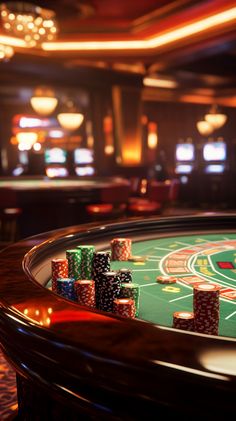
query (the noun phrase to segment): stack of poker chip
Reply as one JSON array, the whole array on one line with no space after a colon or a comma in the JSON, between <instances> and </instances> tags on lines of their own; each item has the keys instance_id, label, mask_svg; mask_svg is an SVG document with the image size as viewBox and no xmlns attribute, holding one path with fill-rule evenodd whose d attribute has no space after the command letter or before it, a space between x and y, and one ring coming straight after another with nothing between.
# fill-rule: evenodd
<instances>
[{"instance_id":1,"label":"stack of poker chip","mask_svg":"<svg viewBox=\"0 0 236 421\"><path fill-rule=\"evenodd\" d=\"M113 305L114 299L119 297L121 286L121 282L117 271L109 271L104 273L103 272L102 287L100 291L99 305L99 309L104 311L111 312L113 311Z\"/></svg>"},{"instance_id":2,"label":"stack of poker chip","mask_svg":"<svg viewBox=\"0 0 236 421\"><path fill-rule=\"evenodd\" d=\"M189 311L178 311L173 313L173 322L172 326L173 328L185 330L190 331L194 331L194 313Z\"/></svg>"},{"instance_id":3,"label":"stack of poker chip","mask_svg":"<svg viewBox=\"0 0 236 421\"><path fill-rule=\"evenodd\" d=\"M68 263L67 259L63 258L56 258L51 261L51 265L52 283L52 291L57 292L57 279L60 278L67 278L68 276Z\"/></svg>"},{"instance_id":4,"label":"stack of poker chip","mask_svg":"<svg viewBox=\"0 0 236 421\"><path fill-rule=\"evenodd\" d=\"M71 300L76 301L76 296L74 288L74 282L76 281L72 278L57 278L56 283L56 293L63 297Z\"/></svg>"},{"instance_id":5,"label":"stack of poker chip","mask_svg":"<svg viewBox=\"0 0 236 421\"><path fill-rule=\"evenodd\" d=\"M132 270L128 268L120 268L122 269L118 270L119 278L120 276L121 283L131 283L132 281Z\"/></svg>"},{"instance_id":6,"label":"stack of poker chip","mask_svg":"<svg viewBox=\"0 0 236 421\"><path fill-rule=\"evenodd\" d=\"M172 284L177 282L177 278L172 276L168 276L164 275L165 276L157 276L156 280L157 280L158 283L163 284Z\"/></svg>"},{"instance_id":7,"label":"stack of poker chip","mask_svg":"<svg viewBox=\"0 0 236 421\"><path fill-rule=\"evenodd\" d=\"M92 268L92 278L95 282L96 305L97 308L100 308L100 294L103 284L103 273L110 271L110 253L101 251L99 252L94 252Z\"/></svg>"},{"instance_id":8,"label":"stack of poker chip","mask_svg":"<svg viewBox=\"0 0 236 421\"><path fill-rule=\"evenodd\" d=\"M133 299L127 298L117 298L114 300L113 307L113 312L118 315L125 317L134 318L135 316L135 303Z\"/></svg>"},{"instance_id":9,"label":"stack of poker chip","mask_svg":"<svg viewBox=\"0 0 236 421\"><path fill-rule=\"evenodd\" d=\"M81 250L77 248L78 249L71 249L66 251L66 257L68 261L68 276L77 279L82 279L81 270Z\"/></svg>"},{"instance_id":10,"label":"stack of poker chip","mask_svg":"<svg viewBox=\"0 0 236 421\"><path fill-rule=\"evenodd\" d=\"M81 257L81 279L92 279L92 269L93 259L95 248L93 245L80 245L77 247L79 251L80 249Z\"/></svg>"},{"instance_id":11,"label":"stack of poker chip","mask_svg":"<svg viewBox=\"0 0 236 421\"><path fill-rule=\"evenodd\" d=\"M135 316L136 318L139 314L139 304L140 292L140 288L138 284L134 283L123 283L122 282L121 287L119 298L131 298L134 300L135 304Z\"/></svg>"},{"instance_id":12,"label":"stack of poker chip","mask_svg":"<svg viewBox=\"0 0 236 421\"><path fill-rule=\"evenodd\" d=\"M194 286L193 303L194 314L195 320L195 332L209 334L214 335L218 335L219 323L219 294L220 286L208 283L199 283Z\"/></svg>"},{"instance_id":13,"label":"stack of poker chip","mask_svg":"<svg viewBox=\"0 0 236 421\"><path fill-rule=\"evenodd\" d=\"M114 261L127 261L131 255L132 254L131 252L132 240L128 238L114 238L111 242L111 259Z\"/></svg>"},{"instance_id":14,"label":"stack of poker chip","mask_svg":"<svg viewBox=\"0 0 236 421\"><path fill-rule=\"evenodd\" d=\"M93 308L95 307L95 284L94 280L76 280L74 284L75 294L76 292L77 301L80 305L84 305Z\"/></svg>"}]
</instances>

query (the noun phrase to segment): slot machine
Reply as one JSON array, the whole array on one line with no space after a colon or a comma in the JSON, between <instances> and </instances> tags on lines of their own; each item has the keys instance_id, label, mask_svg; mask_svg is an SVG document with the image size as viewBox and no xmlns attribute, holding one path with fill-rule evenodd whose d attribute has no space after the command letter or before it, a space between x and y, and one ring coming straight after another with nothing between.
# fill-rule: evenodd
<instances>
[{"instance_id":1,"label":"slot machine","mask_svg":"<svg viewBox=\"0 0 236 421\"><path fill-rule=\"evenodd\" d=\"M80 177L87 176L92 176L95 174L94 161L94 155L93 150L86 148L76 148L74 151L74 171L76 175Z\"/></svg>"},{"instance_id":2,"label":"slot machine","mask_svg":"<svg viewBox=\"0 0 236 421\"><path fill-rule=\"evenodd\" d=\"M200 192L199 195L202 202L216 204L220 205L224 203L226 204L228 200L229 188L227 188L228 167L227 150L227 146L223 138L220 138L216 140L211 140L204 144L202 150L202 165L201 163L202 176L200 176L200 183L199 188Z\"/></svg>"},{"instance_id":3,"label":"slot machine","mask_svg":"<svg viewBox=\"0 0 236 421\"><path fill-rule=\"evenodd\" d=\"M65 149L57 147L52 147L54 148L49 148L45 149L44 154L46 175L50 178L59 177L66 177L70 174L69 173L67 165L67 152Z\"/></svg>"},{"instance_id":4,"label":"slot machine","mask_svg":"<svg viewBox=\"0 0 236 421\"><path fill-rule=\"evenodd\" d=\"M193 174L196 167L195 147L192 142L192 138L187 138L186 142L182 141L176 145L175 154L175 171L176 177L178 177L180 181L180 199L186 201L191 201L191 196L193 192L192 183L193 185Z\"/></svg>"},{"instance_id":5,"label":"slot machine","mask_svg":"<svg viewBox=\"0 0 236 421\"><path fill-rule=\"evenodd\" d=\"M226 169L227 148L226 144L223 139L220 138L220 140L208 142L209 143L204 144L203 149L204 171L207 174L223 174Z\"/></svg>"},{"instance_id":6,"label":"slot machine","mask_svg":"<svg viewBox=\"0 0 236 421\"><path fill-rule=\"evenodd\" d=\"M19 151L18 154L18 162L17 166L13 169L12 174L14 176L20 176L26 174L28 170L28 165L29 161L28 156L28 151L24 151Z\"/></svg>"}]
</instances>

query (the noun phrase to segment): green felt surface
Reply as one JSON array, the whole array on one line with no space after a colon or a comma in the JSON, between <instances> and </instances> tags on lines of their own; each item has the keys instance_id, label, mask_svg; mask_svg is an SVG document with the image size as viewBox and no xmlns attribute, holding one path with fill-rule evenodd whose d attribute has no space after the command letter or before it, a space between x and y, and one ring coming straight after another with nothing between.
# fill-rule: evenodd
<instances>
[{"instance_id":1,"label":"green felt surface","mask_svg":"<svg viewBox=\"0 0 236 421\"><path fill-rule=\"evenodd\" d=\"M148 321L166 326L171 326L172 322L173 312L186 310L193 311L193 291L192 284L187 282L194 276L200 277L202 281L206 281L220 285L222 294L220 300L220 327L219 331L220 335L236 337L236 234L216 234L214 235L200 235L171 237L145 241L133 242L132 247L132 255L138 255L147 256L147 260L143 262L112 262L111 267L115 270L122 268L131 268L133 272L133 282L140 284L140 309L139 318ZM157 275L170 275L170 270L172 271L171 275L178 278L177 283L170 285L161 285L156 282ZM231 262L233 269L224 269L220 268L217 262Z\"/></svg>"},{"instance_id":2,"label":"green felt surface","mask_svg":"<svg viewBox=\"0 0 236 421\"><path fill-rule=\"evenodd\" d=\"M147 321L165 326L172 326L173 312L178 311L193 311L193 282L210 282L221 286L219 335L236 337L236 234L224 234L219 234L180 236L133 242L132 247L132 256L146 256L146 262L116 261L111 261L111 270L117 270L123 268L128 268L132 269L133 282L140 285L140 303L139 318ZM178 279L176 283L169 285L159 284L155 279L160 275L173 276ZM233 268L221 268L222 264L229 263ZM47 287L51 286L49 281Z\"/></svg>"}]
</instances>

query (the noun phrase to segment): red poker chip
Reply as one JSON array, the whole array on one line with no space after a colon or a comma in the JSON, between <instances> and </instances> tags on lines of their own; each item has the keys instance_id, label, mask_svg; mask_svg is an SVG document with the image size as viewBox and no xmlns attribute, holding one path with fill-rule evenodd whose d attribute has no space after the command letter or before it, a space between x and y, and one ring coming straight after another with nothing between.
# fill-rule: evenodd
<instances>
[{"instance_id":1,"label":"red poker chip","mask_svg":"<svg viewBox=\"0 0 236 421\"><path fill-rule=\"evenodd\" d=\"M169 276L157 276L156 279L158 283L163 284L172 284L177 282L177 278Z\"/></svg>"},{"instance_id":2,"label":"red poker chip","mask_svg":"<svg viewBox=\"0 0 236 421\"><path fill-rule=\"evenodd\" d=\"M125 317L127 317L134 318L135 316L136 309L134 300L130 298L115 298L113 302L113 312L118 315Z\"/></svg>"}]
</instances>

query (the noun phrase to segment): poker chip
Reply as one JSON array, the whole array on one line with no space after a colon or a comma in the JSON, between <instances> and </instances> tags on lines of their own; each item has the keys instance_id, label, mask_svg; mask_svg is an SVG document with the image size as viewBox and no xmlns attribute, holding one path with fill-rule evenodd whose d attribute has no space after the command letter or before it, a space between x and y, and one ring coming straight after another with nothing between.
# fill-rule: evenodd
<instances>
[{"instance_id":1,"label":"poker chip","mask_svg":"<svg viewBox=\"0 0 236 421\"><path fill-rule=\"evenodd\" d=\"M220 286L208 283L202 283L194 285L193 304L194 313L195 319L195 332L202 333L214 335L218 335L219 327L220 304L219 297Z\"/></svg>"},{"instance_id":2,"label":"poker chip","mask_svg":"<svg viewBox=\"0 0 236 421\"><path fill-rule=\"evenodd\" d=\"M52 291L57 292L57 284L56 282L58 278L67 278L68 276L68 260L65 258L56 258L51 260L51 264L52 284Z\"/></svg>"},{"instance_id":3,"label":"poker chip","mask_svg":"<svg viewBox=\"0 0 236 421\"><path fill-rule=\"evenodd\" d=\"M171 284L176 283L177 279L177 278L169 276L157 276L156 280L157 280L158 283L163 284Z\"/></svg>"},{"instance_id":4,"label":"poker chip","mask_svg":"<svg viewBox=\"0 0 236 421\"><path fill-rule=\"evenodd\" d=\"M113 305L114 299L119 297L121 286L121 282L117 271L109 271L102 274L102 286L100 290L99 305L99 309L104 311L111 312L113 311Z\"/></svg>"},{"instance_id":5,"label":"poker chip","mask_svg":"<svg viewBox=\"0 0 236 421\"><path fill-rule=\"evenodd\" d=\"M128 283L132 282L132 270L128 268L122 268L118 270L119 278L120 276L121 283Z\"/></svg>"},{"instance_id":6,"label":"poker chip","mask_svg":"<svg viewBox=\"0 0 236 421\"><path fill-rule=\"evenodd\" d=\"M173 320L172 327L178 329L186 330L190 331L194 331L194 313L189 311L178 311L173 313Z\"/></svg>"},{"instance_id":7,"label":"poker chip","mask_svg":"<svg viewBox=\"0 0 236 421\"><path fill-rule=\"evenodd\" d=\"M96 306L95 297L95 284L94 280L78 280L74 282L74 287L77 299L77 301L80 305L84 305L93 308Z\"/></svg>"},{"instance_id":8,"label":"poker chip","mask_svg":"<svg viewBox=\"0 0 236 421\"><path fill-rule=\"evenodd\" d=\"M76 296L74 288L74 284L75 280L72 278L58 278L56 281L56 290L57 294L63 297L71 300L76 301Z\"/></svg>"},{"instance_id":9,"label":"poker chip","mask_svg":"<svg viewBox=\"0 0 236 421\"><path fill-rule=\"evenodd\" d=\"M135 316L135 303L133 299L127 298L117 298L114 300L113 307L113 312L118 315L125 317L134 318Z\"/></svg>"},{"instance_id":10,"label":"poker chip","mask_svg":"<svg viewBox=\"0 0 236 421\"><path fill-rule=\"evenodd\" d=\"M111 248L111 259L114 261L127 261L131 255L131 252L132 240L128 238L115 238L110 242Z\"/></svg>"},{"instance_id":11,"label":"poker chip","mask_svg":"<svg viewBox=\"0 0 236 421\"><path fill-rule=\"evenodd\" d=\"M110 252L105 252L102 251L98 252L94 252L92 267L92 277L95 282L95 289L96 307L99 308L100 297L100 293L102 288L103 278L103 273L110 271Z\"/></svg>"},{"instance_id":12,"label":"poker chip","mask_svg":"<svg viewBox=\"0 0 236 421\"><path fill-rule=\"evenodd\" d=\"M68 276L76 279L80 279L82 278L81 269L81 250L77 248L78 249L71 249L66 251L66 257L68 261Z\"/></svg>"},{"instance_id":13,"label":"poker chip","mask_svg":"<svg viewBox=\"0 0 236 421\"><path fill-rule=\"evenodd\" d=\"M95 247L92 245L80 245L76 248L79 250L80 250L81 256L81 279L92 279L92 272L93 258L95 250Z\"/></svg>"},{"instance_id":14,"label":"poker chip","mask_svg":"<svg viewBox=\"0 0 236 421\"><path fill-rule=\"evenodd\" d=\"M139 304L140 292L140 288L138 284L134 283L122 283L121 286L119 297L120 298L131 298L134 300L135 304L135 317L137 317L139 313Z\"/></svg>"}]
</instances>

